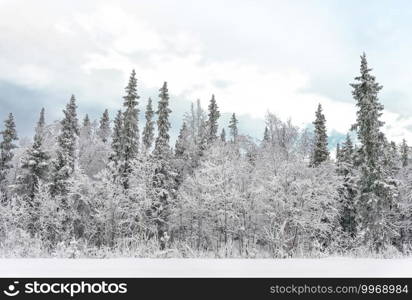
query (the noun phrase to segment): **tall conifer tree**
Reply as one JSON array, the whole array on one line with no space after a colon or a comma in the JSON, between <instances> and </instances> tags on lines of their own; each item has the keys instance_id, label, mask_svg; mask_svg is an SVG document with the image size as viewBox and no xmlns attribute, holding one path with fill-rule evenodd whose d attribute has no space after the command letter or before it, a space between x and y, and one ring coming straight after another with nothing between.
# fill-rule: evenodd
<instances>
[{"instance_id":1,"label":"tall conifer tree","mask_svg":"<svg viewBox=\"0 0 412 300\"><path fill-rule=\"evenodd\" d=\"M179 135L176 142L175 149L175 156L178 158L184 158L185 153L186 153L188 141L189 132L187 127L186 122L183 122L182 128L180 130Z\"/></svg>"},{"instance_id":2,"label":"tall conifer tree","mask_svg":"<svg viewBox=\"0 0 412 300\"><path fill-rule=\"evenodd\" d=\"M267 126L265 126L264 134L263 138L263 142L266 144L270 142L270 135L269 130Z\"/></svg>"},{"instance_id":3,"label":"tall conifer tree","mask_svg":"<svg viewBox=\"0 0 412 300\"><path fill-rule=\"evenodd\" d=\"M86 114L84 119L83 120L82 129L81 127L80 133L81 137L87 142L90 142L90 138L92 133L92 125L89 117L88 114Z\"/></svg>"},{"instance_id":4,"label":"tall conifer tree","mask_svg":"<svg viewBox=\"0 0 412 300\"><path fill-rule=\"evenodd\" d=\"M123 115L121 111L122 110L119 110L116 115L115 119L114 120L114 126L112 136L111 149L112 147L112 153L109 158L118 168L122 163L123 159L123 134L122 136L123 130Z\"/></svg>"},{"instance_id":5,"label":"tall conifer tree","mask_svg":"<svg viewBox=\"0 0 412 300\"><path fill-rule=\"evenodd\" d=\"M359 233L367 244L375 250L379 250L390 243L392 237L395 231L392 224L390 214L396 187L392 183L381 156L384 151L384 136L381 130L384 122L380 120L382 114L383 106L379 101L378 94L382 87L371 73L364 53L361 57L360 77L355 77L356 83L351 84L353 89L352 93L358 109L356 122L352 128L357 130L358 139L362 145L359 150L360 172L360 179L358 183L359 193L357 201L357 210Z\"/></svg>"},{"instance_id":6,"label":"tall conifer tree","mask_svg":"<svg viewBox=\"0 0 412 300\"><path fill-rule=\"evenodd\" d=\"M409 148L407 144L405 139L403 139L402 142L400 152L401 150L401 160L403 168L408 166L409 154Z\"/></svg>"},{"instance_id":7,"label":"tall conifer tree","mask_svg":"<svg viewBox=\"0 0 412 300\"><path fill-rule=\"evenodd\" d=\"M222 128L222 130L220 136L220 140L225 143L226 141L226 135L225 128Z\"/></svg>"},{"instance_id":8,"label":"tall conifer tree","mask_svg":"<svg viewBox=\"0 0 412 300\"><path fill-rule=\"evenodd\" d=\"M238 126L238 121L236 117L235 113L233 113L229 123L230 134L232 138L232 141L235 142L237 141L238 133L238 129L237 124Z\"/></svg>"},{"instance_id":9,"label":"tall conifer tree","mask_svg":"<svg viewBox=\"0 0 412 300\"><path fill-rule=\"evenodd\" d=\"M98 131L98 135L103 142L106 143L108 140L111 134L110 121L109 112L108 114L108 109L105 109L100 120L99 128Z\"/></svg>"},{"instance_id":10,"label":"tall conifer tree","mask_svg":"<svg viewBox=\"0 0 412 300\"><path fill-rule=\"evenodd\" d=\"M208 144L212 143L217 139L218 127L218 120L220 116L220 113L214 96L213 94L208 107L209 113L208 111L207 130L208 130L207 135L207 140Z\"/></svg>"},{"instance_id":11,"label":"tall conifer tree","mask_svg":"<svg viewBox=\"0 0 412 300\"><path fill-rule=\"evenodd\" d=\"M4 129L1 133L3 139L0 145L0 188L6 196L8 191L6 188L7 184L6 179L7 181L7 175L10 169L13 167L11 163L14 156L13 150L18 147L14 142L18 139L15 122L14 121L13 113L9 113L8 118L4 122Z\"/></svg>"},{"instance_id":12,"label":"tall conifer tree","mask_svg":"<svg viewBox=\"0 0 412 300\"><path fill-rule=\"evenodd\" d=\"M170 163L171 156L170 158L169 135L170 126L169 116L171 112L169 105L169 95L166 81L164 82L159 95L158 109L156 113L158 117L157 122L157 132L158 134L155 143L155 147L153 154L156 164L153 181L153 192L152 217L155 223L157 230L157 234L160 241L162 249L166 247L168 234L170 209L170 202L173 197L174 179L172 169Z\"/></svg>"},{"instance_id":13,"label":"tall conifer tree","mask_svg":"<svg viewBox=\"0 0 412 300\"><path fill-rule=\"evenodd\" d=\"M322 109L321 104L319 104L316 113L316 118L313 123L315 127L314 146L311 163L312 166L318 166L323 162L329 159L328 143L327 138L328 140L326 129L326 120L324 114L322 113Z\"/></svg>"},{"instance_id":14,"label":"tall conifer tree","mask_svg":"<svg viewBox=\"0 0 412 300\"><path fill-rule=\"evenodd\" d=\"M25 194L31 201L33 200L39 184L40 180L45 181L47 178L49 167L49 162L50 156L44 148L43 145L43 136L45 124L44 113L44 108L40 111L40 115L35 131L34 140L32 146L28 148L23 158L22 157L21 168L25 171L19 180L19 190Z\"/></svg>"},{"instance_id":15,"label":"tall conifer tree","mask_svg":"<svg viewBox=\"0 0 412 300\"><path fill-rule=\"evenodd\" d=\"M342 144L339 151L338 156L338 172L343 178L343 186L339 190L341 198L342 204L341 220L341 224L343 231L347 233L350 237L354 237L356 233L356 210L355 201L357 193L357 188L355 171L354 160L354 150L352 141L349 134L347 134L346 139Z\"/></svg>"},{"instance_id":16,"label":"tall conifer tree","mask_svg":"<svg viewBox=\"0 0 412 300\"><path fill-rule=\"evenodd\" d=\"M61 130L57 140L58 143L57 156L53 162L51 191L52 196L57 195L66 195L68 190L68 181L74 170L75 162L77 155L76 151L78 138L79 134L80 134L77 116L77 108L75 96L73 95L63 111L64 115L64 119L60 122L61 126Z\"/></svg>"},{"instance_id":17,"label":"tall conifer tree","mask_svg":"<svg viewBox=\"0 0 412 300\"><path fill-rule=\"evenodd\" d=\"M138 99L140 98L137 93L137 82L135 70L132 70L128 85L125 87L126 95L123 97L124 101L123 105L125 108L123 119L122 144L123 152L123 164L121 172L124 178L124 187L128 189L128 177L131 171L131 164L132 160L136 158L139 150L139 137L138 116L139 112L138 105Z\"/></svg>"},{"instance_id":18,"label":"tall conifer tree","mask_svg":"<svg viewBox=\"0 0 412 300\"><path fill-rule=\"evenodd\" d=\"M149 97L148 102L146 108L145 115L146 123L143 132L143 146L145 150L146 151L150 150L153 144L154 138L154 129L155 123L153 119L154 115L154 113L152 105L152 99L150 98Z\"/></svg>"}]
</instances>

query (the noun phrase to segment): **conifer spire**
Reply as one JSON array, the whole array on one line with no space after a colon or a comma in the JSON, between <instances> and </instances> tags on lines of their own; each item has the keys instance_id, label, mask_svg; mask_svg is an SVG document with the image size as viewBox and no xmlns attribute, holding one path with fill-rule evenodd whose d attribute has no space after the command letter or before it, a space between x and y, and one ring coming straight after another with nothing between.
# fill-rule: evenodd
<instances>
[{"instance_id":1,"label":"conifer spire","mask_svg":"<svg viewBox=\"0 0 412 300\"><path fill-rule=\"evenodd\" d=\"M19 189L23 194L27 195L30 200L33 200L37 191L38 185L40 180L46 180L47 178L49 167L49 162L50 156L43 147L43 132L45 124L44 114L45 112L43 107L40 113L39 120L37 124L34 137L34 141L32 145L26 152L22 159L21 164L21 168L25 171L22 176L18 179Z\"/></svg>"},{"instance_id":2,"label":"conifer spire","mask_svg":"<svg viewBox=\"0 0 412 300\"><path fill-rule=\"evenodd\" d=\"M0 145L0 183L1 185L7 176L8 170L12 168L11 162L14 156L13 150L18 146L13 142L18 140L17 132L13 114L9 113L8 118L4 122L4 129L1 133L3 139Z\"/></svg>"},{"instance_id":3,"label":"conifer spire","mask_svg":"<svg viewBox=\"0 0 412 300\"><path fill-rule=\"evenodd\" d=\"M77 157L77 141L79 134L79 128L77 116L77 108L75 96L72 95L69 102L63 111L64 117L60 123L61 125L61 130L57 139L58 143L57 156L53 163L51 193L53 195L65 195L68 190L68 180L71 176L74 170L75 165L75 161Z\"/></svg>"},{"instance_id":4,"label":"conifer spire","mask_svg":"<svg viewBox=\"0 0 412 300\"><path fill-rule=\"evenodd\" d=\"M401 158L402 166L404 167L408 166L409 154L409 148L407 144L405 139L403 139L402 142L400 150L401 152Z\"/></svg>"},{"instance_id":5,"label":"conifer spire","mask_svg":"<svg viewBox=\"0 0 412 300\"><path fill-rule=\"evenodd\" d=\"M214 96L213 94L208 107L209 113L208 112L207 129L208 131L207 136L207 140L208 144L212 143L217 139L218 127L218 120L220 116L220 113Z\"/></svg>"},{"instance_id":6,"label":"conifer spire","mask_svg":"<svg viewBox=\"0 0 412 300\"><path fill-rule=\"evenodd\" d=\"M126 93L124 97L124 101L123 105L125 108L123 119L123 140L124 160L127 165L131 160L135 158L138 152L139 142L138 113L139 115L138 102L139 97L137 93L137 82L135 70L132 70L129 80L129 82L125 89Z\"/></svg>"},{"instance_id":7,"label":"conifer spire","mask_svg":"<svg viewBox=\"0 0 412 300\"><path fill-rule=\"evenodd\" d=\"M108 109L105 109L100 120L99 130L98 131L98 135L103 142L106 143L108 140L110 136L111 132L110 123L110 119Z\"/></svg>"},{"instance_id":8,"label":"conifer spire","mask_svg":"<svg viewBox=\"0 0 412 300\"><path fill-rule=\"evenodd\" d=\"M123 160L123 134L122 136L123 130L123 115L121 111L122 110L118 110L117 114L114 120L114 125L111 144L112 152L110 159L112 161L117 165Z\"/></svg>"},{"instance_id":9,"label":"conifer spire","mask_svg":"<svg viewBox=\"0 0 412 300\"><path fill-rule=\"evenodd\" d=\"M226 136L225 127L224 129L223 127L220 135L220 139L222 142L226 142Z\"/></svg>"},{"instance_id":10,"label":"conifer spire","mask_svg":"<svg viewBox=\"0 0 412 300\"><path fill-rule=\"evenodd\" d=\"M143 132L143 146L145 150L146 151L147 151L152 147L154 139L154 127L155 123L153 119L154 115L154 113L152 105L152 99L150 98L149 97L148 102L146 108L145 115L146 123Z\"/></svg>"},{"instance_id":11,"label":"conifer spire","mask_svg":"<svg viewBox=\"0 0 412 300\"><path fill-rule=\"evenodd\" d=\"M157 123L158 130L158 134L155 143L155 147L154 154L159 155L169 152L169 141L170 137L169 134L169 130L171 126L169 120L169 116L171 112L169 105L169 95L167 86L167 82L165 82L160 90L158 106L158 110L155 112L158 116Z\"/></svg>"},{"instance_id":12,"label":"conifer spire","mask_svg":"<svg viewBox=\"0 0 412 300\"><path fill-rule=\"evenodd\" d=\"M237 141L238 133L238 126L237 128L238 121L236 117L235 113L233 113L230 120L229 124L230 134L232 138L232 141L235 142Z\"/></svg>"},{"instance_id":13,"label":"conifer spire","mask_svg":"<svg viewBox=\"0 0 412 300\"><path fill-rule=\"evenodd\" d=\"M358 139L361 143L359 151L360 179L358 184L360 192L358 196L357 205L359 231L368 245L375 250L379 250L389 243L394 234L392 229L393 225L390 219L390 211L393 204L394 197L397 193L396 188L393 184L394 180L389 177L392 170L386 170L382 155L385 149L385 138L380 128L385 124L380 119L382 114L383 106L379 101L378 94L382 87L371 73L371 69L368 66L365 53L361 57L360 75L355 77L356 83L351 84L353 89L352 93L358 109L356 123L351 127L357 131Z\"/></svg>"},{"instance_id":14,"label":"conifer spire","mask_svg":"<svg viewBox=\"0 0 412 300\"><path fill-rule=\"evenodd\" d=\"M326 120L324 115L322 112L322 107L319 103L316 113L316 118L313 123L315 127L314 147L312 156L311 165L315 167L319 165L323 162L329 159L328 143L327 138L328 140L326 129Z\"/></svg>"}]
</instances>

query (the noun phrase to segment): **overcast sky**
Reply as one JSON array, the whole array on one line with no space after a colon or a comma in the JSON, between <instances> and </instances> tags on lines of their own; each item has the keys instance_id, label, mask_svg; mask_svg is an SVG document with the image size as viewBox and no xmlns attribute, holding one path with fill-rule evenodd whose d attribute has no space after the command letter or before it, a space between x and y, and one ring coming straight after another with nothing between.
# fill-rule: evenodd
<instances>
[{"instance_id":1,"label":"overcast sky","mask_svg":"<svg viewBox=\"0 0 412 300\"><path fill-rule=\"evenodd\" d=\"M263 117L268 110L285 120L290 117L296 125L304 126L313 121L317 103L322 103L326 116L329 133L336 137L345 134L355 119L356 111L349 84L359 72L360 54L365 51L378 81L384 86L380 98L385 107L386 134L398 143L404 137L412 143L412 6L409 1L303 1L243 0L195 1L191 0L103 1L34 1L0 0L0 116L3 120L8 112L14 112L21 135L29 135L41 108L45 105L48 122L61 118L61 111L73 92L77 97L81 117L87 112L96 119L106 107L113 113L121 107L124 89L131 70L136 69L142 110L149 96L156 98L163 81L168 81L173 114L173 127L175 131L180 127L181 116L198 97L205 106L214 93L222 112L228 114L234 112L241 117L241 130L258 138L263 132Z\"/></svg>"}]
</instances>

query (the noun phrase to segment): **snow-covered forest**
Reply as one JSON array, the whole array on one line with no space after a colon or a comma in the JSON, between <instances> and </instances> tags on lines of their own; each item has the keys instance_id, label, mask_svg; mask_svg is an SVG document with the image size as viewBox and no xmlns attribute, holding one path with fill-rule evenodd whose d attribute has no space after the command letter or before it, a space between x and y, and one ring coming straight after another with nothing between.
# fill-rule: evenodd
<instances>
[{"instance_id":1,"label":"snow-covered forest","mask_svg":"<svg viewBox=\"0 0 412 300\"><path fill-rule=\"evenodd\" d=\"M201 107L199 100L187 109L176 143L172 146L169 133L171 116L169 89L166 81L160 89L157 103L139 97L137 75L133 70L124 92L122 109L117 112L103 111L100 120L90 120L88 115L78 116L75 95L71 97L59 121L46 124L47 108L41 110L32 143L19 143L15 120L11 112L4 123L0 148L0 257L265 257L315 257L332 255L395 256L410 255L412 251L412 172L408 146L405 140L400 144L388 140L382 130L383 107L378 98L382 87L376 80L367 64L366 56L362 55L359 73L350 85L357 110L356 122L348 131L347 139L337 145L328 145L327 120L320 105L313 108L313 129L296 127L291 120L280 120L275 113L268 113L260 141L245 135L238 129L238 119L234 112L228 125L220 129L218 123L220 116L218 98L212 95L208 107ZM139 113L145 111L145 127L139 128Z\"/></svg>"}]
</instances>

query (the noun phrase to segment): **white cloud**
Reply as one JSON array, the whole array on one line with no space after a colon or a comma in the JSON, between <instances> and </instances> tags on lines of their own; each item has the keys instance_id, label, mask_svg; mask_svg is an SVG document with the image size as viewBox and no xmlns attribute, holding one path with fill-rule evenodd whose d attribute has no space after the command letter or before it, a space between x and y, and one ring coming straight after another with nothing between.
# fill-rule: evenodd
<instances>
[{"instance_id":1,"label":"white cloud","mask_svg":"<svg viewBox=\"0 0 412 300\"><path fill-rule=\"evenodd\" d=\"M327 97L311 93L301 92L310 85L310 76L295 68L280 68L273 72L254 64L246 64L235 59L216 62L209 62L202 52L202 48L185 33L180 34L187 42L186 46L179 38L174 41L165 39L159 32L149 31L150 39L158 41L153 51L146 51L145 47L139 48L137 43L132 50L144 52L143 57L139 56L135 58L129 55L129 50L119 50L117 41L125 41L130 37L127 31L110 29L107 33L111 33L114 43L105 45L105 52L101 51L88 55L88 60L83 66L84 70L89 73L101 69L117 69L126 74L130 71L130 65L135 68L145 87L152 88L160 87L162 80L168 80L171 92L176 95L183 95L187 98L192 99L200 98L206 107L212 93L216 95L220 107L223 112L235 112L239 114L249 114L253 117L263 118L268 109L283 118L292 118L295 123L302 125L311 122L318 103L322 103L328 116L328 127L342 132L346 132L353 121L348 116L354 116L354 107L346 103L335 102ZM104 25L108 19L102 16L114 9L107 8L95 12L90 16L81 16L89 21L87 28L99 28L99 33L105 36ZM119 29L130 26L143 29L134 18L124 12L117 12L120 24L117 25ZM182 56L170 49L177 49L188 54ZM219 86L215 82L225 82L224 86ZM124 47L129 49L127 42Z\"/></svg>"},{"instance_id":2,"label":"white cloud","mask_svg":"<svg viewBox=\"0 0 412 300\"><path fill-rule=\"evenodd\" d=\"M4 42L0 48L0 79L11 81L26 86L48 90L81 93L80 100L89 106L102 104L103 98L107 106L116 106L131 69L135 68L142 88L159 88L164 80L169 82L170 92L178 99L200 100L206 105L213 92L223 112L234 112L262 118L268 109L284 119L291 117L294 123L301 125L311 122L318 103L322 103L327 118L328 128L345 133L354 121L356 108L353 102L339 102L346 97L350 98L350 88L347 84L358 71L358 53L366 46L356 44L342 19L336 17L336 12L325 5L291 4L286 3L237 1L232 3L212 2L207 5L181 1L164 1L158 6L148 2L72 1L63 8L52 1L47 1L41 4L17 1L0 1L0 37ZM393 66L394 56L391 60L372 54L373 62L387 61L376 68L378 79L384 78L385 90L409 90L410 76L401 71L399 80L393 80L387 71ZM403 136L412 138L409 128L412 122L408 117L400 118L399 113L389 110L383 115L388 126L384 130L397 141ZM330 79L342 81L342 85L330 86ZM410 52L403 50L403 55Z\"/></svg>"}]
</instances>

